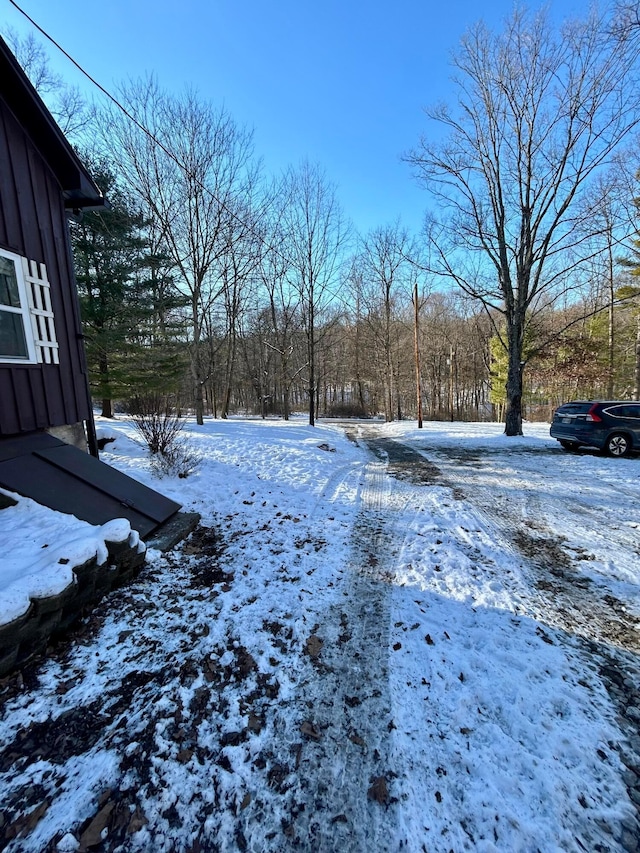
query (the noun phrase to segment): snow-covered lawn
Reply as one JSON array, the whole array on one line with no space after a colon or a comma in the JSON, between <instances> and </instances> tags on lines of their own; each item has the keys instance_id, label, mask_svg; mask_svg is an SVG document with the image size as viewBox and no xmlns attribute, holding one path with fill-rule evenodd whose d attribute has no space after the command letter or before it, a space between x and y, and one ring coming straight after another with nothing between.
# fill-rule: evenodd
<instances>
[{"instance_id":1,"label":"snow-covered lawn","mask_svg":"<svg viewBox=\"0 0 640 853\"><path fill-rule=\"evenodd\" d=\"M127 420L98 424L115 438L101 458L202 515L202 529L170 555L150 550L147 566L132 586L109 596L69 642L57 645L49 659L0 685L0 787L3 803L0 837L11 851L98 849L166 851L481 851L636 850L640 785L640 686L637 681L640 461L561 452L545 424L526 425L524 438L507 439L498 424L351 424L323 423L312 429L302 421L212 420L185 430L201 461L192 477L156 480ZM13 580L43 560L40 537L94 542L98 531L23 502L0 513L0 534L12 558Z\"/></svg>"}]
</instances>

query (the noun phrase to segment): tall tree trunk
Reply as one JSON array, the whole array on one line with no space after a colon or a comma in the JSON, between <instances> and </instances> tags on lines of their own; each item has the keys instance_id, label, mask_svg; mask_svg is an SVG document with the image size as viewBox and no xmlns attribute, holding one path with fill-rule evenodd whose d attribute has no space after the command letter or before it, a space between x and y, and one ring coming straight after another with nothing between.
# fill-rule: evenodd
<instances>
[{"instance_id":1,"label":"tall tree trunk","mask_svg":"<svg viewBox=\"0 0 640 853\"><path fill-rule=\"evenodd\" d=\"M203 425L204 421L204 393L203 388L205 380L202 369L201 336L201 324L199 316L199 307L196 295L192 296L191 305L193 339L193 343L191 353L191 370L193 382L194 394L194 402L196 417L196 421L198 425Z\"/></svg>"},{"instance_id":2,"label":"tall tree trunk","mask_svg":"<svg viewBox=\"0 0 640 853\"><path fill-rule=\"evenodd\" d=\"M204 393L203 389L204 383L201 370L199 347L197 345L193 356L191 365L193 382L194 404L196 416L196 421L198 425L204 424Z\"/></svg>"},{"instance_id":3,"label":"tall tree trunk","mask_svg":"<svg viewBox=\"0 0 640 853\"><path fill-rule=\"evenodd\" d=\"M628 96L628 81L638 68L640 42L635 31L622 25L617 6L638 6L634 3L612 4L611 13L587 13L582 21L571 20L557 28L547 12L527 11L518 4L500 32L480 21L466 33L452 59L457 89L452 106L438 106L427 113L442 130L424 138L409 158L419 178L432 194L434 216L427 229L431 253L430 270L448 277L496 319L498 310L507 320L508 354L506 436L522 435L522 377L523 335L526 309L556 304L561 293L570 297L580 272L576 264L576 235L593 238L603 233L597 206L616 198L608 176L598 185L597 179L640 124L640 100ZM484 264L498 273L490 283L477 273ZM588 260L586 250L578 263Z\"/></svg>"},{"instance_id":4,"label":"tall tree trunk","mask_svg":"<svg viewBox=\"0 0 640 853\"><path fill-rule=\"evenodd\" d=\"M363 386L360 369L360 329L361 325L360 318L360 296L358 292L356 303L356 315L355 338L355 378L358 395L359 404L363 412L365 411L365 403L364 399Z\"/></svg>"},{"instance_id":5,"label":"tall tree trunk","mask_svg":"<svg viewBox=\"0 0 640 853\"><path fill-rule=\"evenodd\" d=\"M313 297L313 291L311 291L310 307L309 314L308 347L309 373L309 383L308 387L309 399L309 426L315 426L315 399L316 387L315 364L315 342L314 337L315 333L314 322Z\"/></svg>"},{"instance_id":6,"label":"tall tree trunk","mask_svg":"<svg viewBox=\"0 0 640 853\"><path fill-rule=\"evenodd\" d=\"M104 353L99 356L99 368L100 386L104 389L109 389L109 369L107 356ZM103 395L101 403L101 416L107 418L113 418L112 401L109 396Z\"/></svg>"},{"instance_id":7,"label":"tall tree trunk","mask_svg":"<svg viewBox=\"0 0 640 853\"><path fill-rule=\"evenodd\" d=\"M281 351L281 375L283 386L282 394L283 416L285 421L289 421L290 411L290 385L288 377L288 356L284 348Z\"/></svg>"},{"instance_id":8,"label":"tall tree trunk","mask_svg":"<svg viewBox=\"0 0 640 853\"><path fill-rule=\"evenodd\" d=\"M227 419L229 413L232 390L232 380L237 348L237 341L235 328L231 328L225 374L225 385L221 415L221 419Z\"/></svg>"},{"instance_id":9,"label":"tall tree trunk","mask_svg":"<svg viewBox=\"0 0 640 853\"><path fill-rule=\"evenodd\" d=\"M203 425L204 421L204 409L203 386L202 382L196 377L194 392L195 394L195 401L196 423L199 425Z\"/></svg>"},{"instance_id":10,"label":"tall tree trunk","mask_svg":"<svg viewBox=\"0 0 640 853\"><path fill-rule=\"evenodd\" d=\"M524 364L522 360L524 331L524 317L515 312L512 316L508 318L507 332L508 336L508 365L507 378L505 386L506 392L505 436L517 436L522 435L522 377Z\"/></svg>"},{"instance_id":11,"label":"tall tree trunk","mask_svg":"<svg viewBox=\"0 0 640 853\"><path fill-rule=\"evenodd\" d=\"M390 422L394 420L393 405L393 390L394 386L393 377L393 363L391 347L391 334L390 330L391 320L391 308L387 290L385 297L385 334L384 341L386 360L386 378L387 388L386 411L386 420Z\"/></svg>"}]
</instances>

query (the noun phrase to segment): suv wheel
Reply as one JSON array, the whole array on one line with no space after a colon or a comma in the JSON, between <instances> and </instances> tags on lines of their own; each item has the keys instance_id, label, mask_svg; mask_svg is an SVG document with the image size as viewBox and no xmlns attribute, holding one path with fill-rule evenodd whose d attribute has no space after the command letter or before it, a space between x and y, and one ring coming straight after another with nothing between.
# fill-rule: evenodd
<instances>
[{"instance_id":1,"label":"suv wheel","mask_svg":"<svg viewBox=\"0 0 640 853\"><path fill-rule=\"evenodd\" d=\"M631 448L631 444L629 439L626 435L618 433L613 433L607 440L606 445L606 449L609 454L616 457L623 457L629 455Z\"/></svg>"}]
</instances>

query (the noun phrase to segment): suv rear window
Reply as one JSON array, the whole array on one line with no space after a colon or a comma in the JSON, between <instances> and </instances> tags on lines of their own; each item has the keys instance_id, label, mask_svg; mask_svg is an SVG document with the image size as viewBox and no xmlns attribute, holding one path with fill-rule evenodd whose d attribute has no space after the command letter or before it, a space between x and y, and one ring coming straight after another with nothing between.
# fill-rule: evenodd
<instances>
[{"instance_id":1,"label":"suv rear window","mask_svg":"<svg viewBox=\"0 0 640 853\"><path fill-rule=\"evenodd\" d=\"M587 414L593 406L594 402L575 402L569 403L563 405L558 408L557 412L564 415L572 415Z\"/></svg>"}]
</instances>

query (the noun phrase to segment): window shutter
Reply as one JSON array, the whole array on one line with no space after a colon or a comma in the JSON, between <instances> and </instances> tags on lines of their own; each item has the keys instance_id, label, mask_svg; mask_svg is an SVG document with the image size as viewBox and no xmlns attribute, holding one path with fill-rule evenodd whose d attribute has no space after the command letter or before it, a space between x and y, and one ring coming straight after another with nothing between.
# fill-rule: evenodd
<instances>
[{"instance_id":1,"label":"window shutter","mask_svg":"<svg viewBox=\"0 0 640 853\"><path fill-rule=\"evenodd\" d=\"M54 317L51 305L50 288L45 265L22 258L23 273L27 292L32 327L38 362L42 363L59 364L58 346L55 329Z\"/></svg>"}]
</instances>

